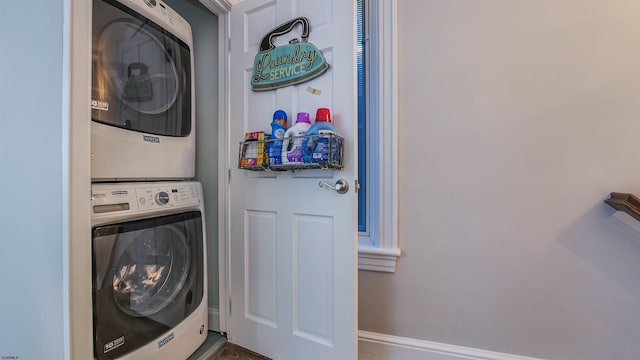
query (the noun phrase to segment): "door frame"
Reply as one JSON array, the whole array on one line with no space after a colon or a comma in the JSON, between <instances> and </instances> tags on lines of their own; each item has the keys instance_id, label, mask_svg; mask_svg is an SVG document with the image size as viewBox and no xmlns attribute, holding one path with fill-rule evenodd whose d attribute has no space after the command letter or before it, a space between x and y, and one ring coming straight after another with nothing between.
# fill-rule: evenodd
<instances>
[{"instance_id":1,"label":"door frame","mask_svg":"<svg viewBox=\"0 0 640 360\"><path fill-rule=\"evenodd\" d=\"M230 248L229 244L230 224L229 214L230 210L230 169L231 164L230 151L230 128L229 124L230 118L230 45L230 15L231 7L243 0L198 0L218 17L218 59L219 63L218 70L218 106L218 143L219 147L218 158L218 246L219 309L220 333L229 333L230 303L230 284L229 266Z\"/></svg>"}]
</instances>

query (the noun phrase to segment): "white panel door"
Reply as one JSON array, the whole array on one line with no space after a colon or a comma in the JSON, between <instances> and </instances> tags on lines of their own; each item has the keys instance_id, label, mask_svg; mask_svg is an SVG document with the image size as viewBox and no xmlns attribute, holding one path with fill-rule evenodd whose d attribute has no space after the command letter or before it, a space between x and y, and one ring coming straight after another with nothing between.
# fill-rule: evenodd
<instances>
[{"instance_id":1,"label":"white panel door","mask_svg":"<svg viewBox=\"0 0 640 360\"><path fill-rule=\"evenodd\" d=\"M232 159L230 186L230 276L231 312L229 328L230 341L278 360L300 360L355 359L357 355L357 197L354 184L357 165L356 119L355 2L342 0L246 0L233 6L231 13L231 111L230 132L232 156L237 156L245 131L269 131L274 110L284 109L289 117L289 126L293 123L298 112L309 112L313 121L318 107L330 108L336 132L345 138L345 168L341 170L297 170L293 172L255 172L238 169ZM271 91L253 92L250 84L253 62L262 38L278 25L302 16L308 18L310 25L309 41L321 50L330 66L326 73L308 82ZM344 195L318 185L320 180L333 185L339 179L346 179L351 189ZM275 45L287 44L292 37L300 38L301 27L297 26L292 33L275 39Z\"/></svg>"}]
</instances>

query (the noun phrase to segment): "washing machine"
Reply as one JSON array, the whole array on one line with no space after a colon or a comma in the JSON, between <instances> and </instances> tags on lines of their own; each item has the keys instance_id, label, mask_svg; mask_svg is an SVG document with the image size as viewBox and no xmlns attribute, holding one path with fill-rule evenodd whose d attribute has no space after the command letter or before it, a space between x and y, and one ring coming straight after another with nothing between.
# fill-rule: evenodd
<instances>
[{"instance_id":1,"label":"washing machine","mask_svg":"<svg viewBox=\"0 0 640 360\"><path fill-rule=\"evenodd\" d=\"M92 185L93 316L94 352L95 359L175 360L186 359L205 341L208 329L205 221L201 183L196 182L142 182L138 183L97 183Z\"/></svg>"}]
</instances>

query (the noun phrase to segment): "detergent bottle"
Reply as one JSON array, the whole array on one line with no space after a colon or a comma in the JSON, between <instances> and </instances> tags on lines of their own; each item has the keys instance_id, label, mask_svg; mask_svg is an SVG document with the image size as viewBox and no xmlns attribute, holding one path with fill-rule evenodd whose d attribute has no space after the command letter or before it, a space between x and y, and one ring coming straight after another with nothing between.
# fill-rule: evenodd
<instances>
[{"instance_id":1,"label":"detergent bottle","mask_svg":"<svg viewBox=\"0 0 640 360\"><path fill-rule=\"evenodd\" d=\"M303 163L312 163L325 162L329 161L330 145L334 155L336 152L336 147L335 138L331 146L329 143L330 138L327 134L336 134L335 130L332 124L330 112L329 108L318 108L316 114L315 122L307 132L303 144Z\"/></svg>"},{"instance_id":2,"label":"detergent bottle","mask_svg":"<svg viewBox=\"0 0 640 360\"><path fill-rule=\"evenodd\" d=\"M269 162L270 165L278 165L282 163L282 151L283 139L287 130L287 115L285 111L281 110L274 111L273 119L271 124L272 132L271 137L272 141L269 142L269 148L268 152Z\"/></svg>"},{"instance_id":3,"label":"detergent bottle","mask_svg":"<svg viewBox=\"0 0 640 360\"><path fill-rule=\"evenodd\" d=\"M289 164L302 163L302 142L304 136L311 125L308 112L298 112L295 124L286 131L282 145L282 164Z\"/></svg>"}]
</instances>

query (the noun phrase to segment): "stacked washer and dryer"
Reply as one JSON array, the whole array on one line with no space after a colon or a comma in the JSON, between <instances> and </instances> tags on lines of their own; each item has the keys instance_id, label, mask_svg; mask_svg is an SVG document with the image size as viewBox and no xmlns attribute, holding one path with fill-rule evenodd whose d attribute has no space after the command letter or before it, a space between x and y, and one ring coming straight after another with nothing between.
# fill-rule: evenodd
<instances>
[{"instance_id":1,"label":"stacked washer and dryer","mask_svg":"<svg viewBox=\"0 0 640 360\"><path fill-rule=\"evenodd\" d=\"M193 181L195 170L194 68L191 27L184 19L160 0L93 0L92 93L92 124L91 128L92 186L93 313L94 353L95 359L185 359L205 341L208 331L205 221L201 183Z\"/></svg>"}]
</instances>

